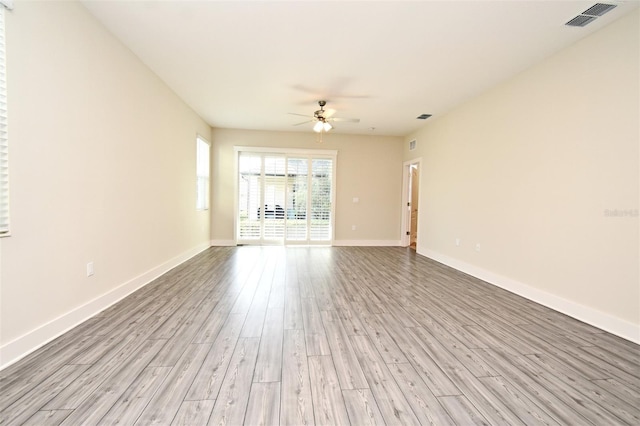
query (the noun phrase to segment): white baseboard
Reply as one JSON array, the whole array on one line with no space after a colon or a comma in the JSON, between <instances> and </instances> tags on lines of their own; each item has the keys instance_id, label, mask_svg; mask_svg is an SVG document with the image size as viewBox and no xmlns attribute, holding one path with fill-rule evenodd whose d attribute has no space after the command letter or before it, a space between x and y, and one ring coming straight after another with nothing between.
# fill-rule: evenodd
<instances>
[{"instance_id":1,"label":"white baseboard","mask_svg":"<svg viewBox=\"0 0 640 426\"><path fill-rule=\"evenodd\" d=\"M375 246L400 246L400 240L334 240L333 246L370 246L368 247Z\"/></svg>"},{"instance_id":2,"label":"white baseboard","mask_svg":"<svg viewBox=\"0 0 640 426\"><path fill-rule=\"evenodd\" d=\"M163 274L201 252L209 247L208 243L202 244L179 255L149 270L102 295L48 322L0 347L0 370L12 364L105 309L119 301L152 281Z\"/></svg>"},{"instance_id":3,"label":"white baseboard","mask_svg":"<svg viewBox=\"0 0 640 426\"><path fill-rule=\"evenodd\" d=\"M630 341L640 344L640 325L618 318L606 313L580 304L512 279L444 255L436 252L418 247L417 253L504 289L579 320Z\"/></svg>"},{"instance_id":4,"label":"white baseboard","mask_svg":"<svg viewBox=\"0 0 640 426\"><path fill-rule=\"evenodd\" d=\"M211 240L209 244L213 247L215 247L237 246L235 240Z\"/></svg>"},{"instance_id":5,"label":"white baseboard","mask_svg":"<svg viewBox=\"0 0 640 426\"><path fill-rule=\"evenodd\" d=\"M400 246L400 240L334 240L332 245L335 246ZM220 247L229 246L235 246L237 245L235 240L211 240L210 244L212 247L216 246ZM295 242L291 245L296 245Z\"/></svg>"},{"instance_id":6,"label":"white baseboard","mask_svg":"<svg viewBox=\"0 0 640 426\"><path fill-rule=\"evenodd\" d=\"M400 246L400 241L398 240L334 240L332 246ZM212 247L216 246L220 247L229 246L237 246L236 241L232 240L211 240L210 244ZM289 245L296 245L294 241Z\"/></svg>"}]
</instances>

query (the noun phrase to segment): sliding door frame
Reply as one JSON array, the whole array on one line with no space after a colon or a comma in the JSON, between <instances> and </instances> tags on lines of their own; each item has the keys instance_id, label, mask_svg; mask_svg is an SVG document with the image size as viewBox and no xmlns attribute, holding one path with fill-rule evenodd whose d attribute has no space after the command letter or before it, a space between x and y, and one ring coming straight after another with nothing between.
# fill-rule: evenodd
<instances>
[{"instance_id":1,"label":"sliding door frame","mask_svg":"<svg viewBox=\"0 0 640 426\"><path fill-rule=\"evenodd\" d=\"M268 244L273 242L264 240L263 235L259 240L253 241L243 240L239 240L239 223L238 219L239 215L239 159L241 153L264 155L269 154L282 155L286 162L290 158L308 157L309 161L309 169L311 172L311 167L312 159L332 159L331 193L331 232L330 239L325 241L310 241L310 221L307 227L307 241L287 241L286 228L286 221L285 224L285 233L282 244L287 245L333 245L335 237L335 210L336 190L337 150L309 149L280 148L264 147L234 146L234 244ZM306 216L310 218L310 211L307 211ZM311 173L309 173L309 182L311 178ZM307 189L311 192L311 186ZM311 199L310 192L308 199Z\"/></svg>"}]
</instances>

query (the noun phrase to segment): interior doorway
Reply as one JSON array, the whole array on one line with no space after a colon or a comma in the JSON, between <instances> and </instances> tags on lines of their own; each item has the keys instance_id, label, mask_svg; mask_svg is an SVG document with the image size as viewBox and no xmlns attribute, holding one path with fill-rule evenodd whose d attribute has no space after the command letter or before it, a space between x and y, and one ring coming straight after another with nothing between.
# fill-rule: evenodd
<instances>
[{"instance_id":1,"label":"interior doorway","mask_svg":"<svg viewBox=\"0 0 640 426\"><path fill-rule=\"evenodd\" d=\"M419 192L419 170L417 164L412 164L410 167L410 199L409 203L410 213L410 247L415 250L417 242L418 205L419 206L418 194Z\"/></svg>"},{"instance_id":2,"label":"interior doorway","mask_svg":"<svg viewBox=\"0 0 640 426\"><path fill-rule=\"evenodd\" d=\"M403 210L402 242L402 246L416 250L418 243L418 225L420 200L419 199L420 166L421 160L417 159L404 163L403 171L403 199L402 204Z\"/></svg>"}]
</instances>

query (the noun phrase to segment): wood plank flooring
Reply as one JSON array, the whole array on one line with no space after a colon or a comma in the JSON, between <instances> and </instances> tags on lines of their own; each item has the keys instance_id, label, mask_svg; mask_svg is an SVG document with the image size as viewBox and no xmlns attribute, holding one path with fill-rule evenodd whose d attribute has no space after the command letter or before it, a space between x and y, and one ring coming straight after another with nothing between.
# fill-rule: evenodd
<instances>
[{"instance_id":1,"label":"wood plank flooring","mask_svg":"<svg viewBox=\"0 0 640 426\"><path fill-rule=\"evenodd\" d=\"M0 425L156 425L369 425L640 425L640 347L423 257L408 249L368 247L217 247L205 251L0 373Z\"/></svg>"}]
</instances>

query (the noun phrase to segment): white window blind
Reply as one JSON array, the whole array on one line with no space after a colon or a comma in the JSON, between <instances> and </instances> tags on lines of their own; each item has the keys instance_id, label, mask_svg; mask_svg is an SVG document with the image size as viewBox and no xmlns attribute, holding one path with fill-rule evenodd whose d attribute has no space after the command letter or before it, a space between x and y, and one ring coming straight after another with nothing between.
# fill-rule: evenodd
<instances>
[{"instance_id":1,"label":"white window blind","mask_svg":"<svg viewBox=\"0 0 640 426\"><path fill-rule=\"evenodd\" d=\"M205 210L209 209L209 196L210 174L210 148L209 143L200 137L197 137L196 158L196 175L197 179L196 190L197 191L196 198L196 206L197 210Z\"/></svg>"},{"instance_id":2,"label":"white window blind","mask_svg":"<svg viewBox=\"0 0 640 426\"><path fill-rule=\"evenodd\" d=\"M0 236L5 236L9 234L9 172L7 114L6 66L5 65L5 34L4 15L5 11L3 7L0 7ZM8 8L11 5L6 4Z\"/></svg>"}]
</instances>

